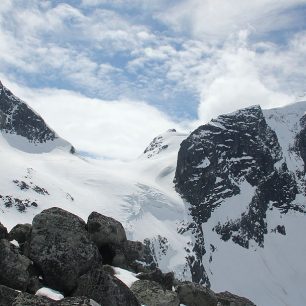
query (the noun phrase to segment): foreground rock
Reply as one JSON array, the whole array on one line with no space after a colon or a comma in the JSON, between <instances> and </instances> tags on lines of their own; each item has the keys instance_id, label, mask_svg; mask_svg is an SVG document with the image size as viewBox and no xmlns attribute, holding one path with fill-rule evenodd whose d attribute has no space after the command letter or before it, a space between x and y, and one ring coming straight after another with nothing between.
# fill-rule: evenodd
<instances>
[{"instance_id":1,"label":"foreground rock","mask_svg":"<svg viewBox=\"0 0 306 306\"><path fill-rule=\"evenodd\" d=\"M256 306L256 305L246 298L242 297L240 297L229 292L223 292L216 294L216 295L220 304L220 306L229 306L227 305L234 306Z\"/></svg>"},{"instance_id":2,"label":"foreground rock","mask_svg":"<svg viewBox=\"0 0 306 306\"><path fill-rule=\"evenodd\" d=\"M10 288L6 286L0 285L0 306L8 306L12 305L16 297L18 296L19 292Z\"/></svg>"},{"instance_id":3,"label":"foreground rock","mask_svg":"<svg viewBox=\"0 0 306 306\"><path fill-rule=\"evenodd\" d=\"M5 285L18 290L26 290L28 285L30 276L29 273L29 268L32 262L28 258L20 254L18 248L16 247L7 240L1 238L0 243L0 284Z\"/></svg>"},{"instance_id":4,"label":"foreground rock","mask_svg":"<svg viewBox=\"0 0 306 306\"><path fill-rule=\"evenodd\" d=\"M68 294L76 287L77 280L81 275L85 273L94 265L102 259L96 247L90 239L88 233L85 228L85 222L77 216L70 213L59 208L50 208L35 216L33 220L30 242L30 252L29 256L41 270L44 276L45 283L50 287Z\"/></svg>"},{"instance_id":5,"label":"foreground rock","mask_svg":"<svg viewBox=\"0 0 306 306\"><path fill-rule=\"evenodd\" d=\"M96 301L102 305L113 306L140 306L139 302L134 295L126 285L118 279L110 274L105 272L102 266L100 267L96 267L91 270L86 274L79 278L78 283L77 290L72 294L75 296L86 296Z\"/></svg>"},{"instance_id":6,"label":"foreground rock","mask_svg":"<svg viewBox=\"0 0 306 306\"><path fill-rule=\"evenodd\" d=\"M154 271L145 273L141 273L137 275L137 279L138 278L142 280L147 280L154 281L158 283L166 290L172 290L172 286L173 288L175 277L174 279L174 274L173 272L163 273L162 272L160 269L155 269Z\"/></svg>"},{"instance_id":7,"label":"foreground rock","mask_svg":"<svg viewBox=\"0 0 306 306\"><path fill-rule=\"evenodd\" d=\"M141 304L153 306L179 306L180 303L177 295L175 292L163 289L161 285L153 281L143 280L139 280L134 283L131 287L132 292L133 292Z\"/></svg>"},{"instance_id":8,"label":"foreground rock","mask_svg":"<svg viewBox=\"0 0 306 306\"><path fill-rule=\"evenodd\" d=\"M211 290L201 285L189 282L185 282L176 287L176 291L178 295L180 302L180 303L185 304L189 306L217 306L218 302L217 298L214 292Z\"/></svg>"},{"instance_id":9,"label":"foreground rock","mask_svg":"<svg viewBox=\"0 0 306 306\"><path fill-rule=\"evenodd\" d=\"M55 301L48 298L29 294L22 292L17 291L5 286L0 286L0 306L74 306L72 305L79 306L98 306L100 305L93 300L86 297L70 297L63 299L59 301Z\"/></svg>"},{"instance_id":10,"label":"foreground rock","mask_svg":"<svg viewBox=\"0 0 306 306\"><path fill-rule=\"evenodd\" d=\"M35 217L32 224L16 225L9 234L3 229L5 237L18 241L22 248L17 247L5 239L0 239L0 306L122 306L140 306L141 304L149 306L179 306L180 303L190 306L255 306L249 300L234 295L227 292L218 294L200 285L189 282L181 282L175 279L173 272L165 273L158 269L153 270L147 266L145 258L150 259L149 248L140 242L128 241L121 223L115 220L96 213L90 215L88 225L80 218L59 208L51 208L42 212ZM117 270L103 262L102 257L109 259L113 263L117 262L127 265L129 270L143 272L137 275L138 279L129 289L119 278L121 273L115 274ZM59 301L49 300L49 293L43 290L36 292L42 287L58 290L67 297ZM135 274L131 274L131 279L135 280ZM129 278L128 283L133 283Z\"/></svg>"},{"instance_id":11,"label":"foreground rock","mask_svg":"<svg viewBox=\"0 0 306 306\"><path fill-rule=\"evenodd\" d=\"M87 228L91 238L99 248L109 244L113 244L119 246L120 246L127 240L125 231L121 223L114 219L100 214L96 212L92 212L88 217Z\"/></svg>"}]
</instances>

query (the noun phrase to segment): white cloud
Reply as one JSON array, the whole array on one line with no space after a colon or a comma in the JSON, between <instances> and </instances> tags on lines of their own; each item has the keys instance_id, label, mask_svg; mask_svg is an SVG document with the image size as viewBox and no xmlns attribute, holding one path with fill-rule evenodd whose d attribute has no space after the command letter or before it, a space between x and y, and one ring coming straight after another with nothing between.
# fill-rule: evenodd
<instances>
[{"instance_id":1,"label":"white cloud","mask_svg":"<svg viewBox=\"0 0 306 306\"><path fill-rule=\"evenodd\" d=\"M126 100L112 101L105 101L97 99L91 99L71 91L48 89L42 89L38 90L24 87L17 84L9 80L2 76L3 84L8 87L18 96L25 101L46 120L47 123L62 137L69 141L79 150L85 151L108 158L129 159L135 158L141 154L154 137L170 128L184 129L182 125L178 125L157 109L143 102Z\"/></svg>"},{"instance_id":2,"label":"white cloud","mask_svg":"<svg viewBox=\"0 0 306 306\"><path fill-rule=\"evenodd\" d=\"M296 20L297 16L296 12L289 10L299 5L306 3L306 0L258 0L254 1L236 0L185 0L180 2L171 9L155 14L158 18L178 31L186 32L192 34L194 38L204 38L212 40L223 38L227 38L230 34L251 27L261 33L277 30L286 29L299 25L299 22L303 22L303 19Z\"/></svg>"}]
</instances>

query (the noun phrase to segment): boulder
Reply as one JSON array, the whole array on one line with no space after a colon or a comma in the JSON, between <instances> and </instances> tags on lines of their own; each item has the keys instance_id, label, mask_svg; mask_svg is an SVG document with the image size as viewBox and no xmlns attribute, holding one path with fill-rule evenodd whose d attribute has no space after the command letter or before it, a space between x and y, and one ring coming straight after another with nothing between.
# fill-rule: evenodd
<instances>
[{"instance_id":1,"label":"boulder","mask_svg":"<svg viewBox=\"0 0 306 306\"><path fill-rule=\"evenodd\" d=\"M91 269L87 274L80 277L78 281L78 285L76 290L74 291L73 296L86 296L94 300L102 305L113 306L140 306L140 305L135 296L125 284L115 277L110 274L105 272L102 266Z\"/></svg>"},{"instance_id":2,"label":"boulder","mask_svg":"<svg viewBox=\"0 0 306 306\"><path fill-rule=\"evenodd\" d=\"M145 280L141 280L134 282L132 286L131 285L131 290L135 295L140 303L145 305L156 306L179 306L180 304L177 294L175 292L163 289L161 285L153 281Z\"/></svg>"},{"instance_id":3,"label":"boulder","mask_svg":"<svg viewBox=\"0 0 306 306\"><path fill-rule=\"evenodd\" d=\"M1 285L0 286L0 306L11 306L13 303L15 299L19 293L19 292L15 290L5 286Z\"/></svg>"},{"instance_id":4,"label":"boulder","mask_svg":"<svg viewBox=\"0 0 306 306\"><path fill-rule=\"evenodd\" d=\"M141 273L137 275L137 279L138 278L142 280L147 280L154 281L160 284L164 289L168 290L172 290L172 288L174 284L174 273L172 272L166 273L162 273L160 269L155 269L154 271L146 273Z\"/></svg>"},{"instance_id":5,"label":"boulder","mask_svg":"<svg viewBox=\"0 0 306 306\"><path fill-rule=\"evenodd\" d=\"M17 224L17 225L13 227L11 231L9 233L9 240L15 240L21 245L23 244L29 239L31 232L32 227L31 224Z\"/></svg>"},{"instance_id":6,"label":"boulder","mask_svg":"<svg viewBox=\"0 0 306 306\"><path fill-rule=\"evenodd\" d=\"M45 284L68 295L76 286L78 277L90 270L92 266L101 261L101 257L97 248L90 239L87 231L85 222L77 216L59 208L54 207L43 211L34 217L33 221L29 247L29 256L42 272Z\"/></svg>"},{"instance_id":7,"label":"boulder","mask_svg":"<svg viewBox=\"0 0 306 306\"><path fill-rule=\"evenodd\" d=\"M29 268L31 265L31 261L26 257L20 254L18 248L12 244L8 240L2 239L0 241L0 284L11 287L11 288L19 290L26 290L29 280L30 276L29 272Z\"/></svg>"},{"instance_id":8,"label":"boulder","mask_svg":"<svg viewBox=\"0 0 306 306\"><path fill-rule=\"evenodd\" d=\"M93 300L86 297L69 297L57 302L54 306L100 306L100 304L99 304ZM102 306L104 306L103 304Z\"/></svg>"},{"instance_id":9,"label":"boulder","mask_svg":"<svg viewBox=\"0 0 306 306\"><path fill-rule=\"evenodd\" d=\"M71 297L65 298L59 301L55 301L45 297L34 295L29 294L24 292L20 292L8 287L0 285L0 306L101 306L93 300L86 297Z\"/></svg>"},{"instance_id":10,"label":"boulder","mask_svg":"<svg viewBox=\"0 0 306 306\"><path fill-rule=\"evenodd\" d=\"M17 295L12 304L12 306L53 306L57 305L54 301L46 297L44 297L33 295L27 293L21 292L21 293Z\"/></svg>"},{"instance_id":11,"label":"boulder","mask_svg":"<svg viewBox=\"0 0 306 306\"><path fill-rule=\"evenodd\" d=\"M88 217L87 228L91 238L95 243L99 249L106 245L111 245L122 246L127 240L125 231L121 223L113 218L102 215L96 212L92 212Z\"/></svg>"},{"instance_id":12,"label":"boulder","mask_svg":"<svg viewBox=\"0 0 306 306\"><path fill-rule=\"evenodd\" d=\"M177 286L176 291L178 295L180 302L180 303L185 304L189 306L217 306L218 302L217 298L214 292L211 290L201 285L195 283L187 282L182 282L181 284Z\"/></svg>"},{"instance_id":13,"label":"boulder","mask_svg":"<svg viewBox=\"0 0 306 306\"><path fill-rule=\"evenodd\" d=\"M8 233L6 227L4 227L0 222L0 239L7 239Z\"/></svg>"},{"instance_id":14,"label":"boulder","mask_svg":"<svg viewBox=\"0 0 306 306\"><path fill-rule=\"evenodd\" d=\"M238 296L226 291L226 292L217 293L216 295L220 306L256 306L255 304L246 298Z\"/></svg>"},{"instance_id":15,"label":"boulder","mask_svg":"<svg viewBox=\"0 0 306 306\"><path fill-rule=\"evenodd\" d=\"M131 241L127 240L124 245L124 250L125 256L129 264L136 260L143 260L144 256L145 248L144 244L138 241Z\"/></svg>"}]
</instances>

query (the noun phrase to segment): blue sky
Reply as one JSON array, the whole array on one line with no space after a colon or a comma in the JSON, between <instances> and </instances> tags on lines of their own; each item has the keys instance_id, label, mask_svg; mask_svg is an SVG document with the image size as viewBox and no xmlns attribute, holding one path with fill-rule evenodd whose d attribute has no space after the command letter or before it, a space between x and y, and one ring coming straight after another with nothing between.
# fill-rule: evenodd
<instances>
[{"instance_id":1,"label":"blue sky","mask_svg":"<svg viewBox=\"0 0 306 306\"><path fill-rule=\"evenodd\" d=\"M164 128L174 126L187 131L221 113L254 104L260 104L264 107L273 107L294 102L305 92L306 36L306 0L260 0L256 1L234 0L85 0L74 1L44 0L2 0L0 11L0 76L3 82L42 114L58 132L83 150L109 157L120 158L136 156L144 144L156 133L162 132ZM118 140L118 133L127 132L119 141L124 144L133 133L134 143L128 142L128 146L135 146L135 151L121 153L120 145L110 144L114 149L103 149L93 136L91 144L80 141L80 134L88 138L94 128L101 137L101 143L112 140L104 136L114 133L113 138ZM96 118L94 123L92 113L97 113L93 105L98 105L102 119L105 109L112 108L112 120L109 129ZM120 113L124 108L121 103L129 105L129 112L135 115L133 126L123 118L119 124ZM53 111L63 112L64 108L72 117L52 118ZM76 101L70 112L66 108L72 100ZM75 103L80 103L81 112L77 116ZM72 125L67 124L66 118L77 121ZM89 114L84 123L84 114L87 110ZM83 126L83 131L78 130L75 126ZM155 123L145 124L150 119ZM139 132L135 126L138 121ZM144 115L138 109L144 109ZM104 130L99 130L103 124Z\"/></svg>"}]
</instances>

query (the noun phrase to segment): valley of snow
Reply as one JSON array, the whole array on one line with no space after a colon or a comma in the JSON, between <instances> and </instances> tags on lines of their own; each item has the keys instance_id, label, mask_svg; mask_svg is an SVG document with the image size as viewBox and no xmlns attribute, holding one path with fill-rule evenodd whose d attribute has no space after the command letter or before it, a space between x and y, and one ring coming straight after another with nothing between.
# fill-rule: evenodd
<instances>
[{"instance_id":1,"label":"valley of snow","mask_svg":"<svg viewBox=\"0 0 306 306\"><path fill-rule=\"evenodd\" d=\"M68 145L62 147L58 146L51 151L43 145L25 144L25 140L20 136L13 136L15 141L9 141L7 135L0 134L0 196L0 222L10 229L18 223L30 223L35 215L46 208L57 206L76 214L86 221L89 214L94 211L110 216L122 222L129 239L142 241L148 237L154 248L159 267L164 271L175 271L177 278L190 279L191 275L185 259L187 253L185 249L193 243L192 233L186 232L183 236L177 232L180 226L191 221L188 212L188 206L175 191L173 182L180 143L188 136L174 131L167 131L156 141L157 145L134 161L104 160L86 158L76 154L70 154ZM220 220L235 219L244 211L255 190L246 182L242 182L242 193L226 200L224 204L215 210L209 220L203 226L206 245L213 245L213 249L208 249L203 261L214 292L228 291L248 298L260 306L289 306L304 305L306 300L304 285L306 280L306 266L303 261L306 251L306 244L304 236L306 232L306 222L305 215L298 212L292 212L281 214L274 210L267 213L268 233L265 237L264 249L250 242L251 247L247 250L229 240L225 242L212 229ZM274 129L284 150L286 159L292 171L303 168L303 163L289 148L294 136L298 131L298 120L306 111L306 101L282 109L265 111L266 122ZM37 207L29 205L24 211L18 211L14 198L36 203ZM286 236L270 231L280 224L286 225ZM305 196L298 195L297 204L305 203ZM8 196L12 198L12 206L4 204ZM202 168L210 161L203 160Z\"/></svg>"}]
</instances>

